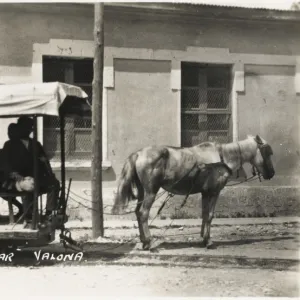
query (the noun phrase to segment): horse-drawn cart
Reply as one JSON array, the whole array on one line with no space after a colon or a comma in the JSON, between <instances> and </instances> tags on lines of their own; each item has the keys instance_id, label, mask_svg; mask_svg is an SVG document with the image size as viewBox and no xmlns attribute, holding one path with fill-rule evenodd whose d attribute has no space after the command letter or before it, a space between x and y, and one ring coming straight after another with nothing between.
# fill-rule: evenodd
<instances>
[{"instance_id":1,"label":"horse-drawn cart","mask_svg":"<svg viewBox=\"0 0 300 300\"><path fill-rule=\"evenodd\" d=\"M0 191L0 197L8 201L9 211L9 217L6 224L0 224L0 247L13 246L40 246L50 244L55 238L55 234L57 230L61 231L60 236L62 240L72 243L69 233L65 228L65 224L67 221L66 211L67 205L67 200L65 170L65 117L74 115L81 116L90 108L87 104L87 94L79 87L67 84L56 82L49 83L25 84L12 84L0 86L0 118L18 118L21 116L27 116L33 119L33 170L34 188L32 192L24 191ZM60 139L61 169L60 188L58 204L51 216L51 220L47 225L43 224L43 205L42 196L39 189L39 174L37 151L37 147L38 117L48 116L59 117L60 123ZM27 195L27 193L33 193L32 214L32 221L29 228L24 228L23 223L17 223L13 215L12 200L17 198L21 198Z\"/></svg>"}]
</instances>

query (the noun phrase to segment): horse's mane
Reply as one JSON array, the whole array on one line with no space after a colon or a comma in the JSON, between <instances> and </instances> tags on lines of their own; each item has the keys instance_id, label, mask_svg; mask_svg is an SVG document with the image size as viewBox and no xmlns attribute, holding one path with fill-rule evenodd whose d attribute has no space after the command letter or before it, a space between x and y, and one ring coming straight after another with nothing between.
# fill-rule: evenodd
<instances>
[{"instance_id":1,"label":"horse's mane","mask_svg":"<svg viewBox=\"0 0 300 300\"><path fill-rule=\"evenodd\" d=\"M203 142L199 144L193 146L191 147L205 148L209 148L217 144L218 143L213 142L209 142L205 141L207 142ZM178 149L191 148L189 147L183 147L171 146L167 146L169 148L174 149Z\"/></svg>"},{"instance_id":2,"label":"horse's mane","mask_svg":"<svg viewBox=\"0 0 300 300\"><path fill-rule=\"evenodd\" d=\"M198 144L192 147L203 148L211 148L215 147L218 148L222 147L225 152L229 155L234 157L239 156L240 156L240 149L243 153L246 152L253 151L256 149L255 136L250 134L248 134L246 138L246 139L238 141L238 143L236 142L225 143L213 142L206 141ZM169 146L170 148L177 149L182 149L185 147L179 147ZM264 139L260 137L261 139L264 143L266 142Z\"/></svg>"},{"instance_id":3,"label":"horse's mane","mask_svg":"<svg viewBox=\"0 0 300 300\"><path fill-rule=\"evenodd\" d=\"M196 145L196 147L203 148L208 148L213 146L217 144L218 143L213 142L209 142L205 141L207 142L203 142L201 143Z\"/></svg>"},{"instance_id":4,"label":"horse's mane","mask_svg":"<svg viewBox=\"0 0 300 300\"><path fill-rule=\"evenodd\" d=\"M249 156L253 155L255 152L257 148L257 144L255 141L255 136L251 135L247 135L247 138L243 140L240 140L237 142L226 143L222 144L223 153L227 156L229 160L230 160L243 159L241 160L249 159ZM264 142L265 142L262 138L260 139Z\"/></svg>"}]
</instances>

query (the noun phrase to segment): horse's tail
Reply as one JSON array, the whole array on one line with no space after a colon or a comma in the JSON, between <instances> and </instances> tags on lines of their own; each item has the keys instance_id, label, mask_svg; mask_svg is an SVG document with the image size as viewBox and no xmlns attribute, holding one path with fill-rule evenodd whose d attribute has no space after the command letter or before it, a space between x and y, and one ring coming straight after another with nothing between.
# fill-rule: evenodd
<instances>
[{"instance_id":1,"label":"horse's tail","mask_svg":"<svg viewBox=\"0 0 300 300\"><path fill-rule=\"evenodd\" d=\"M115 196L114 203L112 210L112 214L121 214L125 209L127 207L130 200L137 199L133 192L133 185L137 186L141 185L137 175L135 163L138 157L138 153L134 153L129 156L126 160L121 173L120 177L117 191Z\"/></svg>"}]
</instances>

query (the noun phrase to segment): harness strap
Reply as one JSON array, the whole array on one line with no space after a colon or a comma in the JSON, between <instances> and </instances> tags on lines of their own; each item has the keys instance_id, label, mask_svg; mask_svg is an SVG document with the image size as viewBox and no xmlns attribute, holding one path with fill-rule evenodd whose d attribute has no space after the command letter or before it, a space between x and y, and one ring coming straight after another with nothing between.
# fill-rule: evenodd
<instances>
[{"instance_id":1,"label":"harness strap","mask_svg":"<svg viewBox=\"0 0 300 300\"><path fill-rule=\"evenodd\" d=\"M222 145L219 145L218 149L221 162L224 163L224 158L223 154Z\"/></svg>"},{"instance_id":2,"label":"harness strap","mask_svg":"<svg viewBox=\"0 0 300 300\"><path fill-rule=\"evenodd\" d=\"M233 170L225 163L223 153L223 148L221 144L220 144L218 148L218 150L221 162L225 165L230 172L231 176L233 174Z\"/></svg>"}]
</instances>

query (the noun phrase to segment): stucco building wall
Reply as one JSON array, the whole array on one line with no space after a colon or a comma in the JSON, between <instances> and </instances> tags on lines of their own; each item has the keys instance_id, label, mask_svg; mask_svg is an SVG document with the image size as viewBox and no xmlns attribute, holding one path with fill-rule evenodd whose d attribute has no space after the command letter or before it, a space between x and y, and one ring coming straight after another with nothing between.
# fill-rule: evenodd
<instances>
[{"instance_id":1,"label":"stucco building wall","mask_svg":"<svg viewBox=\"0 0 300 300\"><path fill-rule=\"evenodd\" d=\"M179 21L162 16L121 15L110 12L105 18L105 62L104 79L105 97L104 106L106 122L104 127L105 159L109 161L111 166L104 173L104 180L110 180L114 186L125 159L133 151L151 144L166 144L180 146L180 116L181 62L188 61L210 63L228 63L232 65L233 87L232 93L233 109L233 136L235 140L245 138L247 134L259 134L271 144L274 150L274 161L277 177L273 184L297 186L299 173L299 126L300 58L299 22L268 21L206 20L202 18L191 21L188 16L181 16ZM76 8L67 13L58 12L55 4L42 12L35 8L33 4L26 4L26 11L10 9L0 9L0 84L41 81L40 71L42 67L40 59L44 53L52 55L76 57L93 57L93 8L81 10ZM0 144L7 139L6 128L9 121L0 119L1 125ZM84 176L76 176L82 180L87 180L90 171L88 167ZM33 9L27 8L32 5Z\"/></svg>"}]
</instances>

